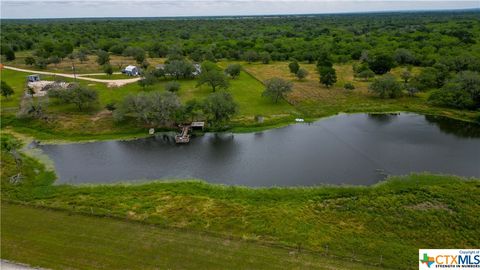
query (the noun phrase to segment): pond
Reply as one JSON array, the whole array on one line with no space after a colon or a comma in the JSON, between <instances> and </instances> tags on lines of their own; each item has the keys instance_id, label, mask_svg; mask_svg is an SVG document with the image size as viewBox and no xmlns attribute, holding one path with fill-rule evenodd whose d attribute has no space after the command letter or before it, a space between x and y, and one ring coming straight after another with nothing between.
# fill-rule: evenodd
<instances>
[{"instance_id":1,"label":"pond","mask_svg":"<svg viewBox=\"0 0 480 270\"><path fill-rule=\"evenodd\" d=\"M188 145L176 145L172 134L163 134L148 138L126 141L113 141L39 146L54 162L59 179L56 183L106 183L158 179L185 179L190 178L203 179L212 183L258 187L263 186L309 186L323 184L337 184L368 185L382 180L388 175L399 175L414 172L428 172L480 177L480 125L462 122L446 118L405 113L397 114L342 114L311 123L296 124L262 132L241 134L223 133L210 133L193 138Z\"/></svg>"}]
</instances>

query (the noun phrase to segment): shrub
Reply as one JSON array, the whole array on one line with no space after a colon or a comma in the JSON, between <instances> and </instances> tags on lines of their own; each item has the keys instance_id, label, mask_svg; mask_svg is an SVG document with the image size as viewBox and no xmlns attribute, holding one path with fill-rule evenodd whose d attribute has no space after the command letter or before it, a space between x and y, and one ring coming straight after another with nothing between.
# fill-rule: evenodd
<instances>
[{"instance_id":1,"label":"shrub","mask_svg":"<svg viewBox=\"0 0 480 270\"><path fill-rule=\"evenodd\" d=\"M168 82L165 86L165 90L171 92L175 92L179 91L181 86L179 82L175 81L172 81Z\"/></svg>"},{"instance_id":2,"label":"shrub","mask_svg":"<svg viewBox=\"0 0 480 270\"><path fill-rule=\"evenodd\" d=\"M308 77L308 71L306 69L300 68L299 68L296 74L295 74L298 79L301 80L305 78L307 75Z\"/></svg>"},{"instance_id":3,"label":"shrub","mask_svg":"<svg viewBox=\"0 0 480 270\"><path fill-rule=\"evenodd\" d=\"M354 90L355 88L355 86L350 82L348 82L344 84L344 89L349 90Z\"/></svg>"},{"instance_id":4,"label":"shrub","mask_svg":"<svg viewBox=\"0 0 480 270\"><path fill-rule=\"evenodd\" d=\"M112 111L116 110L116 104L112 102L113 103L109 103L105 105L105 108L110 111Z\"/></svg>"},{"instance_id":5,"label":"shrub","mask_svg":"<svg viewBox=\"0 0 480 270\"><path fill-rule=\"evenodd\" d=\"M371 91L379 95L379 97L384 98L395 98L401 96L402 91L401 88L400 83L398 83L396 79L393 75L387 74L381 77L376 79L371 83L369 87L370 91Z\"/></svg>"},{"instance_id":6,"label":"shrub","mask_svg":"<svg viewBox=\"0 0 480 270\"><path fill-rule=\"evenodd\" d=\"M432 92L432 93L428 99L429 103L439 106L444 106L457 108L462 109L473 108L475 104L468 93L464 91L449 90L439 89L441 90L436 90Z\"/></svg>"},{"instance_id":7,"label":"shrub","mask_svg":"<svg viewBox=\"0 0 480 270\"><path fill-rule=\"evenodd\" d=\"M241 71L241 67L240 64L231 64L225 69L225 73L231 77L233 79L234 79L239 76Z\"/></svg>"}]
</instances>

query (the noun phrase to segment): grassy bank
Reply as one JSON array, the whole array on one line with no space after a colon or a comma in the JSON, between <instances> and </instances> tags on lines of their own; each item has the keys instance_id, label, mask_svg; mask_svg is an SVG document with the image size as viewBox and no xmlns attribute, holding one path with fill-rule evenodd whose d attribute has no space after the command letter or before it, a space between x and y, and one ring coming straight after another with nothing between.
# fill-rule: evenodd
<instances>
[{"instance_id":1,"label":"grassy bank","mask_svg":"<svg viewBox=\"0 0 480 270\"><path fill-rule=\"evenodd\" d=\"M478 231L480 218L477 214L480 210L480 180L448 176L422 174L390 178L387 182L370 187L339 187L331 186L308 188L267 188L255 189L212 185L202 182L156 182L139 185L112 185L84 186L52 185L55 176L34 160L25 156L21 166L17 167L10 154L2 152L2 202L20 203L30 206L49 208L80 214L114 218L193 232L203 232L222 238L247 240L262 244L276 245L317 253L327 253L345 260L400 269L409 269L417 266L418 248L471 248L480 246ZM20 184L10 184L8 179L19 171L25 176Z\"/></svg>"},{"instance_id":2,"label":"grassy bank","mask_svg":"<svg viewBox=\"0 0 480 270\"><path fill-rule=\"evenodd\" d=\"M30 265L54 269L213 269L225 269L233 267L240 269L368 269L374 268L353 262L340 260L319 254L279 247L262 245L252 242L216 237L206 234L163 228L109 218L103 218L81 215L73 215L66 212L54 211L11 204L3 204L1 210L2 220L1 231L2 259L22 262Z\"/></svg>"}]
</instances>

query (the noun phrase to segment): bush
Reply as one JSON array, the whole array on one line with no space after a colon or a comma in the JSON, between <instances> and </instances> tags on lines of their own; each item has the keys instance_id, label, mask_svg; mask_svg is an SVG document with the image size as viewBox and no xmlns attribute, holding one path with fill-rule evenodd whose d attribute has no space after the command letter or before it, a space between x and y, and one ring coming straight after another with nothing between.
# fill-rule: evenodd
<instances>
[{"instance_id":1,"label":"bush","mask_svg":"<svg viewBox=\"0 0 480 270\"><path fill-rule=\"evenodd\" d=\"M234 79L240 75L241 69L241 65L239 64L231 64L225 69L225 73L229 75L232 79Z\"/></svg>"},{"instance_id":2,"label":"bush","mask_svg":"<svg viewBox=\"0 0 480 270\"><path fill-rule=\"evenodd\" d=\"M30 56L29 56L25 58L25 64L28 65L34 65L35 63L35 58L34 58Z\"/></svg>"},{"instance_id":3,"label":"bush","mask_svg":"<svg viewBox=\"0 0 480 270\"><path fill-rule=\"evenodd\" d=\"M307 70L303 68L299 68L296 74L295 74L298 79L301 80L305 78L307 75L308 77L308 72Z\"/></svg>"},{"instance_id":4,"label":"bush","mask_svg":"<svg viewBox=\"0 0 480 270\"><path fill-rule=\"evenodd\" d=\"M110 111L112 111L116 110L116 104L112 102L113 103L109 103L105 105L105 108Z\"/></svg>"},{"instance_id":5,"label":"bush","mask_svg":"<svg viewBox=\"0 0 480 270\"><path fill-rule=\"evenodd\" d=\"M65 103L72 104L76 105L80 111L98 101L98 93L94 90L87 87L76 84L72 84L74 85L70 85L68 89L63 89L59 88L53 89L48 91L48 96L52 98L56 98Z\"/></svg>"},{"instance_id":6,"label":"bush","mask_svg":"<svg viewBox=\"0 0 480 270\"><path fill-rule=\"evenodd\" d=\"M179 91L181 86L179 82L175 81L172 81L168 82L165 86L165 90L171 92L175 92Z\"/></svg>"},{"instance_id":7,"label":"bush","mask_svg":"<svg viewBox=\"0 0 480 270\"><path fill-rule=\"evenodd\" d=\"M350 82L348 82L344 84L344 89L349 90L354 90L355 88L355 86Z\"/></svg>"},{"instance_id":8,"label":"bush","mask_svg":"<svg viewBox=\"0 0 480 270\"><path fill-rule=\"evenodd\" d=\"M468 93L464 91L447 90L442 89L436 90L432 92L432 93L428 99L429 103L439 106L443 106L452 107L456 108L463 109L473 108L475 104Z\"/></svg>"},{"instance_id":9,"label":"bush","mask_svg":"<svg viewBox=\"0 0 480 270\"><path fill-rule=\"evenodd\" d=\"M296 74L298 71L300 67L297 61L295 60L291 62L288 66L291 73Z\"/></svg>"},{"instance_id":10,"label":"bush","mask_svg":"<svg viewBox=\"0 0 480 270\"><path fill-rule=\"evenodd\" d=\"M259 57L260 57L261 60L263 64L269 64L271 60L271 57L269 53L267 52L262 52Z\"/></svg>"},{"instance_id":11,"label":"bush","mask_svg":"<svg viewBox=\"0 0 480 270\"><path fill-rule=\"evenodd\" d=\"M393 75L387 74L379 78L375 79L369 87L370 91L371 91L379 95L379 97L384 98L395 98L401 96L402 90L401 91L401 86L400 84Z\"/></svg>"}]
</instances>

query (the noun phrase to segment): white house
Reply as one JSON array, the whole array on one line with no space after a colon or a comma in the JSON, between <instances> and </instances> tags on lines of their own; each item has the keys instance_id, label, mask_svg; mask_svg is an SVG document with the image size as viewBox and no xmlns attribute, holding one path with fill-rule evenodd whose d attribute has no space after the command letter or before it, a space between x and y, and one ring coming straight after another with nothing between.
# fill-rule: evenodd
<instances>
[{"instance_id":1,"label":"white house","mask_svg":"<svg viewBox=\"0 0 480 270\"><path fill-rule=\"evenodd\" d=\"M192 72L193 77L194 76L196 76L200 75L201 71L202 73L201 66L200 64L194 64L195 71Z\"/></svg>"},{"instance_id":2,"label":"white house","mask_svg":"<svg viewBox=\"0 0 480 270\"><path fill-rule=\"evenodd\" d=\"M132 65L130 65L126 67L122 72L123 73L130 76L137 76L139 75L139 71L137 67Z\"/></svg>"}]
</instances>

